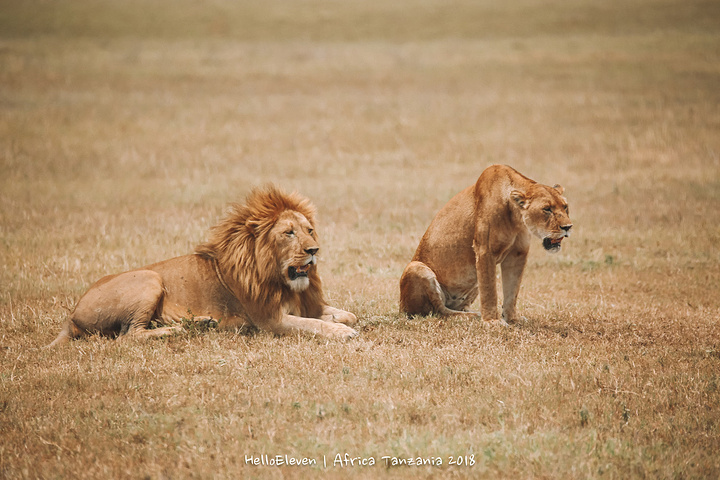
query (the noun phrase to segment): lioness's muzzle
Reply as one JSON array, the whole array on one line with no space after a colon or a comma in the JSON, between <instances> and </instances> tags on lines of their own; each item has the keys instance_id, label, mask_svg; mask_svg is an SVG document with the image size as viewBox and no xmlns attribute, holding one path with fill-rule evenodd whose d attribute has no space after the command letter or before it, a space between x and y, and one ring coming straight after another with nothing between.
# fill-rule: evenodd
<instances>
[{"instance_id":1,"label":"lioness's muzzle","mask_svg":"<svg viewBox=\"0 0 720 480\"><path fill-rule=\"evenodd\" d=\"M547 250L555 250L561 248L561 244L562 240L564 237L557 238L545 237L543 240L543 247Z\"/></svg>"}]
</instances>

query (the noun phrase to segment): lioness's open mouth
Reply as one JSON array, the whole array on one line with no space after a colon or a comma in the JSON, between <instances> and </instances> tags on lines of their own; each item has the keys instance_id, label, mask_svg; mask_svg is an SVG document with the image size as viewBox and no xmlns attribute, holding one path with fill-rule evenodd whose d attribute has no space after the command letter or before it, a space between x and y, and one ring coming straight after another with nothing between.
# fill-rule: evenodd
<instances>
[{"instance_id":1,"label":"lioness's open mouth","mask_svg":"<svg viewBox=\"0 0 720 480\"><path fill-rule=\"evenodd\" d=\"M288 276L290 280L294 280L300 277L308 277L308 272L310 268L310 263L307 264L300 267L290 266L288 270Z\"/></svg>"},{"instance_id":2,"label":"lioness's open mouth","mask_svg":"<svg viewBox=\"0 0 720 480\"><path fill-rule=\"evenodd\" d=\"M543 247L547 250L551 251L560 249L562 240L565 237L555 238L545 237L543 240Z\"/></svg>"}]
</instances>

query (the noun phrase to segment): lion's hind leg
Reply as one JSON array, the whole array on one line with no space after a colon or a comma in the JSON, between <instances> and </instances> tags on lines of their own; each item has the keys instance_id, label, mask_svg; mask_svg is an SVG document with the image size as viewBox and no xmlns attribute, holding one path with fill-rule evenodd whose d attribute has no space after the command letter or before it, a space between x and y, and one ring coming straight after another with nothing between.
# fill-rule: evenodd
<instances>
[{"instance_id":1,"label":"lion's hind leg","mask_svg":"<svg viewBox=\"0 0 720 480\"><path fill-rule=\"evenodd\" d=\"M162 307L165 291L161 276L155 272L147 270L138 272L129 272L123 275L134 274L131 282L127 283L128 299L132 299L132 305L128 305L130 312L129 317L124 320L123 331L121 337L125 339L158 337L182 332L183 327L179 325L173 326L166 326L150 329L148 328L152 319L162 319Z\"/></svg>"},{"instance_id":2,"label":"lion's hind leg","mask_svg":"<svg viewBox=\"0 0 720 480\"><path fill-rule=\"evenodd\" d=\"M96 334L114 336L118 334L120 338L141 337L152 337L166 335L181 330L181 327L165 327L149 330L148 326L153 318L159 318L163 298L165 293L162 279L158 273L147 270L140 270L105 277L94 284L81 298L56 339L46 347L53 347L67 343L71 340L89 334Z\"/></svg>"},{"instance_id":3,"label":"lion's hind leg","mask_svg":"<svg viewBox=\"0 0 720 480\"><path fill-rule=\"evenodd\" d=\"M152 329L138 329L133 331L129 331L128 335L119 337L118 339L126 339L143 338L158 337L167 335L171 335L182 332L183 328L180 326L167 326L165 327L160 327Z\"/></svg>"},{"instance_id":4,"label":"lion's hind leg","mask_svg":"<svg viewBox=\"0 0 720 480\"><path fill-rule=\"evenodd\" d=\"M173 326L148 329L152 318L161 318L162 303L165 293L162 277L158 273L148 270L138 270L124 273L103 279L91 287L81 299L72 315L71 319L77 327L89 333L97 333L105 335L119 335L119 338L150 337L162 336L182 330L182 328Z\"/></svg>"},{"instance_id":5,"label":"lion's hind leg","mask_svg":"<svg viewBox=\"0 0 720 480\"><path fill-rule=\"evenodd\" d=\"M42 348L53 348L57 346L66 344L71 340L82 336L84 333L83 331L77 328L71 319L67 319L64 324L62 328L55 340Z\"/></svg>"}]
</instances>

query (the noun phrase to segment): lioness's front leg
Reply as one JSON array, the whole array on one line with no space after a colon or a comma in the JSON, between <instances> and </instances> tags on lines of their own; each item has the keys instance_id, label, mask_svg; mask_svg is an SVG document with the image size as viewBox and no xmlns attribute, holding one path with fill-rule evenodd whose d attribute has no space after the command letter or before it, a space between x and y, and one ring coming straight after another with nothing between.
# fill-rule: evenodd
<instances>
[{"instance_id":1,"label":"lioness's front leg","mask_svg":"<svg viewBox=\"0 0 720 480\"><path fill-rule=\"evenodd\" d=\"M481 306L481 314L483 320L492 324L498 323L507 325L498 315L496 283L496 265L495 258L491 254L480 251L476 255L476 262L477 276Z\"/></svg>"},{"instance_id":2,"label":"lioness's front leg","mask_svg":"<svg viewBox=\"0 0 720 480\"><path fill-rule=\"evenodd\" d=\"M528 250L517 250L509 253L501 264L501 270L503 290L503 297L502 318L507 322L511 323L517 321L516 304L523 273L527 259Z\"/></svg>"},{"instance_id":3,"label":"lioness's front leg","mask_svg":"<svg viewBox=\"0 0 720 480\"><path fill-rule=\"evenodd\" d=\"M302 317L286 314L284 314L279 321L270 326L270 330L274 333L281 335L304 332L322 336L325 337L345 340L359 335L355 330L341 323L335 323L319 319Z\"/></svg>"},{"instance_id":4,"label":"lioness's front leg","mask_svg":"<svg viewBox=\"0 0 720 480\"><path fill-rule=\"evenodd\" d=\"M327 322L334 322L341 323L347 325L355 325L357 322L357 317L353 313L349 312L327 305L324 305L322 315L320 319Z\"/></svg>"}]
</instances>

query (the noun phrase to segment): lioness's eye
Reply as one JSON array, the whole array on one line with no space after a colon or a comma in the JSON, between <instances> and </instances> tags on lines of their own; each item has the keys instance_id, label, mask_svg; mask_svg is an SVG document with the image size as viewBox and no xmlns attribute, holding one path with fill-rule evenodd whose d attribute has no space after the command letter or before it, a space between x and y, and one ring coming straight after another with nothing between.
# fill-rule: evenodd
<instances>
[{"instance_id":1,"label":"lioness's eye","mask_svg":"<svg viewBox=\"0 0 720 480\"><path fill-rule=\"evenodd\" d=\"M552 213L552 208L550 207L547 207L543 208L543 210L545 213Z\"/></svg>"},{"instance_id":2,"label":"lioness's eye","mask_svg":"<svg viewBox=\"0 0 720 480\"><path fill-rule=\"evenodd\" d=\"M308 234L312 236L314 232L314 230L312 229L308 229Z\"/></svg>"}]
</instances>

